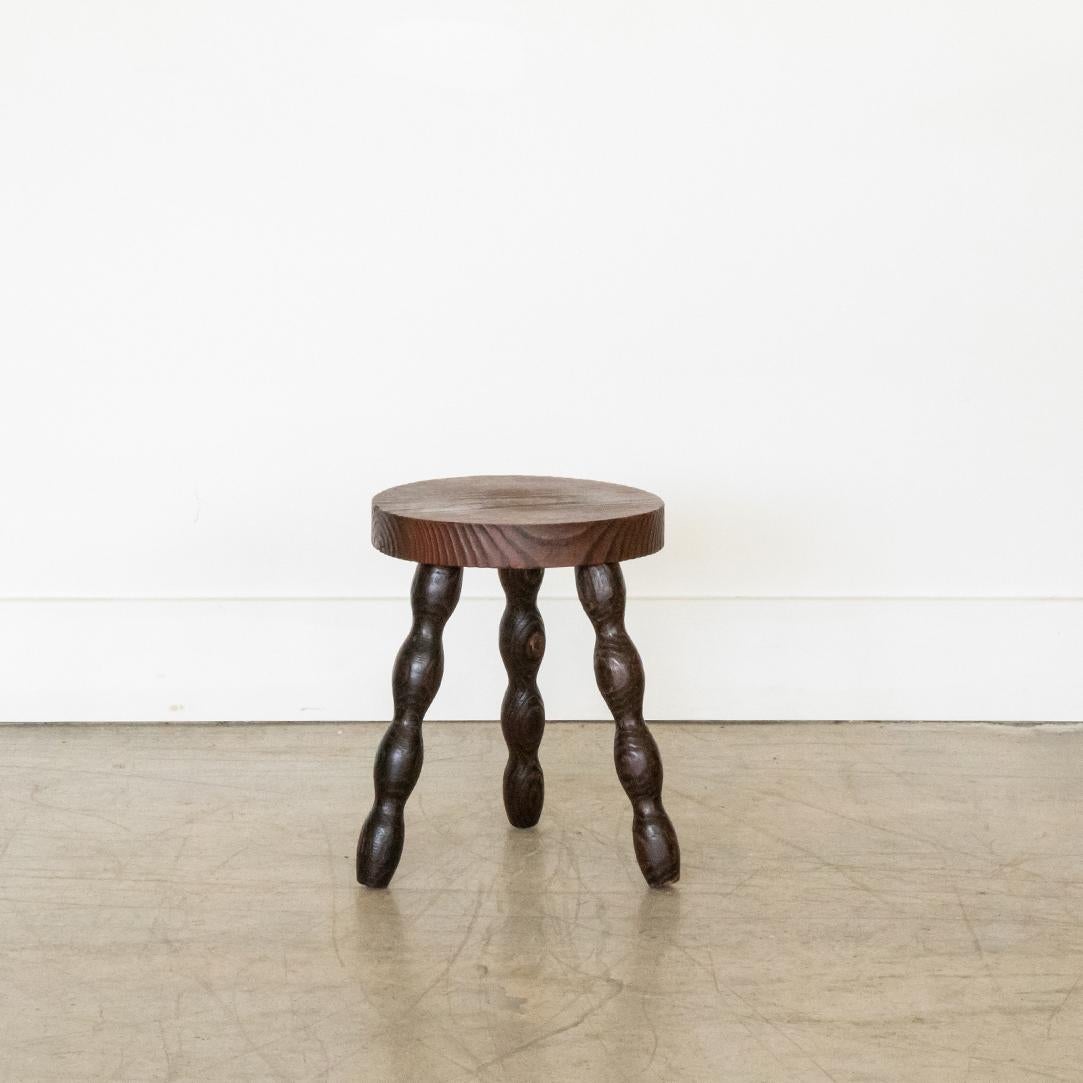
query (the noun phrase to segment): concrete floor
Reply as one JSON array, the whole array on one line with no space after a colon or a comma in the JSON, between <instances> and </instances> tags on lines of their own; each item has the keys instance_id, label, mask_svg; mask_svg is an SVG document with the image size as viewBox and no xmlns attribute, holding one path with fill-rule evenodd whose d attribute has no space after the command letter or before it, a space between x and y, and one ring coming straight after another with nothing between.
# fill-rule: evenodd
<instances>
[{"instance_id":1,"label":"concrete floor","mask_svg":"<svg viewBox=\"0 0 1083 1083\"><path fill-rule=\"evenodd\" d=\"M542 746L548 803L539 829L519 833L505 825L499 794L504 751L493 724L428 724L425 771L407 812L408 840L397 878L387 892L367 892L353 881L353 846L370 798L370 764L382 726L0 728L0 1077L4 1080L149 1079L923 1081L1083 1079L1083 727L1014 728L973 725L657 725L667 773L666 800L683 842L683 879L675 889L651 893L642 883L631 852L629 810L611 769L609 725L552 725Z\"/></svg>"}]
</instances>

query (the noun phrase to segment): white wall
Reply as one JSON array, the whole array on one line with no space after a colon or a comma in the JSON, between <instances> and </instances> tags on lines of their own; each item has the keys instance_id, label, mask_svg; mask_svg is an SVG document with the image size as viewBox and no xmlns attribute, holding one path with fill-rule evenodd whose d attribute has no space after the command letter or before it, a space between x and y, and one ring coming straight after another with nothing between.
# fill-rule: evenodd
<instances>
[{"instance_id":1,"label":"white wall","mask_svg":"<svg viewBox=\"0 0 1083 1083\"><path fill-rule=\"evenodd\" d=\"M933 3L506 3L6 2L0 9L0 597L0 718L332 718L385 716L389 664L406 621L407 567L368 548L368 498L377 488L418 477L475 472L540 472L606 478L653 488L667 499L667 549L628 567L632 626L648 663L650 713L658 717L1083 718L1083 76L1083 7L1073 0ZM499 602L467 601L449 629L449 674L434 717L494 717L503 683L494 641ZM552 573L545 588L551 652L541 675L552 715L603 715L569 573ZM495 575L474 571L463 594L493 599Z\"/></svg>"}]
</instances>

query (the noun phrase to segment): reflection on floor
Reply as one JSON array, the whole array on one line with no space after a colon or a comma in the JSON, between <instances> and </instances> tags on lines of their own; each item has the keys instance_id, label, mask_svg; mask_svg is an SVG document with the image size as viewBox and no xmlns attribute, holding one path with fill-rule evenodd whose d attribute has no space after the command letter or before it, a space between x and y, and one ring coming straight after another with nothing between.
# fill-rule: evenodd
<instances>
[{"instance_id":1,"label":"reflection on floor","mask_svg":"<svg viewBox=\"0 0 1083 1083\"><path fill-rule=\"evenodd\" d=\"M383 725L204 727L20 727L0 729L0 1076L4 1079L687 1080L1081 1080L1083 1064L1083 727L866 724L660 725L655 728L666 766L665 799L682 840L684 877L676 888L654 893L642 884L631 849L629 809L611 767L611 726L553 724L541 746L548 793L542 823L526 833L507 827L500 803L503 742L495 724L427 724L425 770L408 808L405 856L390 891L366 892L353 881L353 846L371 795L370 766Z\"/></svg>"}]
</instances>

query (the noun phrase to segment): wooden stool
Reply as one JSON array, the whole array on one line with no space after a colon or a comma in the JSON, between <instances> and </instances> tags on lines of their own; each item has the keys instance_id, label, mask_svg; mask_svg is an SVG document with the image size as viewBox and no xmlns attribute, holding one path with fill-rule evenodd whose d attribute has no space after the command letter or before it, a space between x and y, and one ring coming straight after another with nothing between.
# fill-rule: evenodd
<instances>
[{"instance_id":1,"label":"wooden stool","mask_svg":"<svg viewBox=\"0 0 1083 1083\"><path fill-rule=\"evenodd\" d=\"M543 805L543 777L537 754L545 724L543 702L535 680L545 647L544 624L535 603L545 568L574 566L578 595L595 630L594 668L599 688L616 722L614 754L617 774L633 806L633 842L638 863L649 885L659 886L679 880L680 862L678 839L661 802L662 766L657 746L642 717L644 674L640 657L624 626L625 586L619 562L655 552L663 546L664 505L658 497L639 489L593 481L532 476L482 476L421 481L377 493L372 502L372 542L381 553L418 563L411 590L413 625L395 660L392 678L394 717L379 746L374 767L375 800L357 843L357 880L368 887L387 887L398 865L404 841L404 806L419 777L423 756L421 722L441 682L443 667L442 631L460 596L463 567L497 568L507 602L500 626L499 648L510 681L501 708L501 726L510 753L503 780L504 802L509 821L518 828L536 825Z\"/></svg>"}]
</instances>

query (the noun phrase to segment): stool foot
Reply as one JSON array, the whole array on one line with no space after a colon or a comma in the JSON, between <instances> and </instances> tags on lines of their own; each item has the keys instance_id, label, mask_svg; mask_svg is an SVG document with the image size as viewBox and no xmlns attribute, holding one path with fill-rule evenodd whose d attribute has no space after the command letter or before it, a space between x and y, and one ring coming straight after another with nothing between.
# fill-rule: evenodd
<instances>
[{"instance_id":1,"label":"stool foot","mask_svg":"<svg viewBox=\"0 0 1083 1083\"><path fill-rule=\"evenodd\" d=\"M415 574L411 592L413 619L411 630L396 657L392 678L394 718L379 745L374 768L375 801L360 834L355 868L359 884L374 888L387 887L398 865L404 842L404 806L420 775L423 759L422 720L439 687L443 671L442 631L460 596L462 568L420 564Z\"/></svg>"},{"instance_id":2,"label":"stool foot","mask_svg":"<svg viewBox=\"0 0 1083 1083\"><path fill-rule=\"evenodd\" d=\"M622 571L617 563L576 567L576 581L579 597L596 633L594 665L598 686L616 722L614 756L617 774L633 808L633 843L638 864L648 884L655 888L677 881L680 875L680 852L676 833L661 802L662 764L656 743L642 717L644 673L640 657L624 626L625 589Z\"/></svg>"},{"instance_id":3,"label":"stool foot","mask_svg":"<svg viewBox=\"0 0 1083 1083\"><path fill-rule=\"evenodd\" d=\"M503 778L503 799L509 821L517 828L530 828L539 821L544 799L544 778L537 754L544 730L544 705L535 679L545 650L545 627L535 602L544 575L543 569L500 569L499 578L508 601L500 625L499 649L508 675L508 687L501 707L501 724L509 755Z\"/></svg>"}]
</instances>

